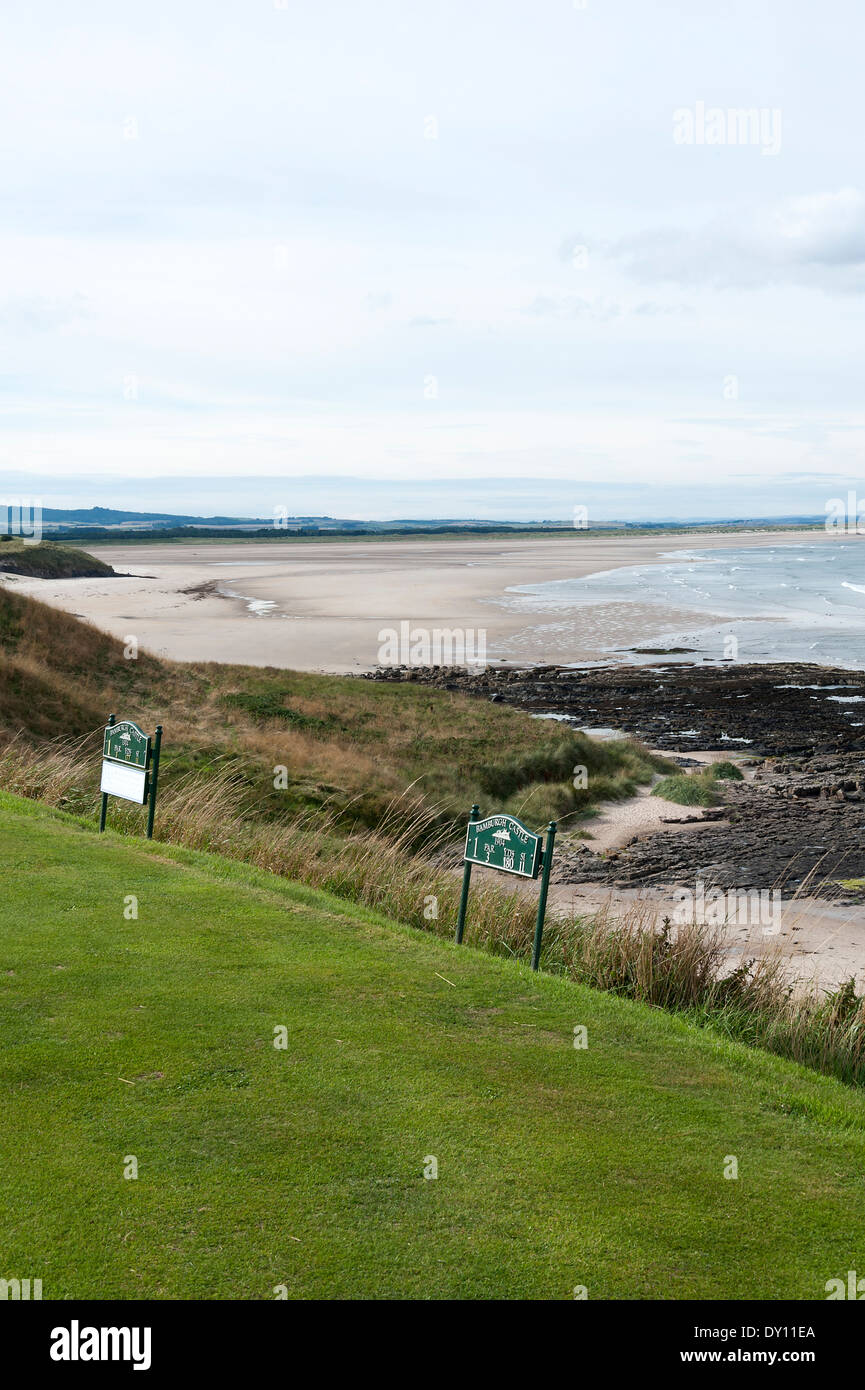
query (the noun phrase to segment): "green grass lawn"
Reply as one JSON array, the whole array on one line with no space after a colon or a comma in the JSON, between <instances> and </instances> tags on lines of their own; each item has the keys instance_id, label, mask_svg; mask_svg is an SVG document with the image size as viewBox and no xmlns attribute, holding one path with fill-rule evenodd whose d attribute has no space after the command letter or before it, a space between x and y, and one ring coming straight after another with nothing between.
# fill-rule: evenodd
<instances>
[{"instance_id":1,"label":"green grass lawn","mask_svg":"<svg viewBox=\"0 0 865 1390\"><path fill-rule=\"evenodd\" d=\"M284 1284L290 1298L570 1298L584 1284L590 1298L825 1298L825 1281L865 1267L865 1096L831 1079L712 1036L670 1016L394 925L361 909L219 858L110 834L100 838L72 819L0 793L0 1021L3 1115L0 1137L0 1277L42 1278L44 1298L270 1298ZM574 1025L588 1027L588 1050L574 1049ZM727 1155L738 1156L739 1180L723 1178ZM123 918L127 895L138 896L138 921ZM128 1155L138 1158L138 1180L123 1179ZM274 1028L287 1028L288 1049L273 1048ZM428 1155L438 1158L438 1179L422 1176Z\"/></svg>"}]
</instances>

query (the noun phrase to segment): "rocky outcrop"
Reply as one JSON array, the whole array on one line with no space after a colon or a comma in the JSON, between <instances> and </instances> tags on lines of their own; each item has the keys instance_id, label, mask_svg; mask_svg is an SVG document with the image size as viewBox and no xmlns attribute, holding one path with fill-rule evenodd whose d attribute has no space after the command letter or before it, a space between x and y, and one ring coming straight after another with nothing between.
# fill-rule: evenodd
<instances>
[{"instance_id":1,"label":"rocky outcrop","mask_svg":"<svg viewBox=\"0 0 865 1390\"><path fill-rule=\"evenodd\" d=\"M579 727L613 727L661 749L686 753L689 749L724 749L764 756L837 754L865 749L865 677L863 673L810 665L744 665L733 663L722 665L593 668L577 670L555 666L524 668L488 668L479 672L440 667L380 668L366 679L421 682L516 706L537 713L560 714Z\"/></svg>"},{"instance_id":2,"label":"rocky outcrop","mask_svg":"<svg viewBox=\"0 0 865 1390\"><path fill-rule=\"evenodd\" d=\"M865 851L865 673L807 665L730 665L722 666L664 666L575 670L554 666L488 669L477 673L451 668L384 669L368 679L417 681L538 712L563 716L573 727L614 728L673 754L686 767L688 750L719 750L757 760L753 780L717 784L724 805L695 815L695 824L638 838L621 849L597 856L587 844L559 842L553 876L557 882L605 882L617 886L694 884L697 879L724 889L783 889L786 898L797 890L853 903L865 901ZM839 880L855 881L843 890L836 886Z\"/></svg>"},{"instance_id":3,"label":"rocky outcrop","mask_svg":"<svg viewBox=\"0 0 865 1390\"><path fill-rule=\"evenodd\" d=\"M701 828L661 832L600 857L577 849L558 857L557 874L560 882L607 882L618 887L654 884L694 883L697 878L722 888L755 889L781 888L786 898L797 890L845 901L865 902L865 757L849 756L762 764L751 782L718 784L725 804L705 814ZM837 887L840 880L861 881L862 886Z\"/></svg>"}]
</instances>

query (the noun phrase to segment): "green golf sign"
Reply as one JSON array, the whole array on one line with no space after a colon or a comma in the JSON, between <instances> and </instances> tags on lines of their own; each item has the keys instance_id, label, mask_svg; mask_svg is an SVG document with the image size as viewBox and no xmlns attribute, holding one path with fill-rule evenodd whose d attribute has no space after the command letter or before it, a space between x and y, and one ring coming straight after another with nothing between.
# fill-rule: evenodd
<instances>
[{"instance_id":1,"label":"green golf sign","mask_svg":"<svg viewBox=\"0 0 865 1390\"><path fill-rule=\"evenodd\" d=\"M467 830L464 860L527 878L537 878L542 854L542 837L533 833L517 819L507 814L498 814L479 821L470 821Z\"/></svg>"},{"instance_id":2,"label":"green golf sign","mask_svg":"<svg viewBox=\"0 0 865 1390\"><path fill-rule=\"evenodd\" d=\"M109 794L148 807L146 838L152 838L155 811L161 743L162 725L157 725L153 740L130 720L117 721L112 713L104 732L102 770L100 788L102 794L99 829L101 833L105 828Z\"/></svg>"},{"instance_id":3,"label":"green golf sign","mask_svg":"<svg viewBox=\"0 0 865 1390\"><path fill-rule=\"evenodd\" d=\"M103 757L138 768L148 768L150 740L136 724L127 719L107 726L104 732Z\"/></svg>"},{"instance_id":4,"label":"green golf sign","mask_svg":"<svg viewBox=\"0 0 865 1390\"><path fill-rule=\"evenodd\" d=\"M478 805L471 807L463 857L464 867L462 891L455 937L457 944L462 943L464 933L472 866L476 864L526 879L534 879L541 875L541 883L531 966L536 972L539 963L543 928L557 822L551 821L547 829L545 846L542 836L532 831L515 817L502 813L480 819Z\"/></svg>"}]
</instances>

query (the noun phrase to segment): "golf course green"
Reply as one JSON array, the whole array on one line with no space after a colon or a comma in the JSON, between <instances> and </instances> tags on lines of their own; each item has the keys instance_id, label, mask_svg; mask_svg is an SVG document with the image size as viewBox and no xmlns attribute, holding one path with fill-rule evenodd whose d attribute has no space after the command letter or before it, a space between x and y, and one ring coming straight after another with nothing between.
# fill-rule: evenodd
<instances>
[{"instance_id":1,"label":"golf course green","mask_svg":"<svg viewBox=\"0 0 865 1390\"><path fill-rule=\"evenodd\" d=\"M824 1300L826 1282L860 1265L865 1202L865 1097L856 1089L654 1010L395 924L362 908L212 854L112 834L31 801L0 793L0 1026L3 1114L0 1130L0 1277L42 1279L43 1299L520 1299L779 1299Z\"/></svg>"}]
</instances>

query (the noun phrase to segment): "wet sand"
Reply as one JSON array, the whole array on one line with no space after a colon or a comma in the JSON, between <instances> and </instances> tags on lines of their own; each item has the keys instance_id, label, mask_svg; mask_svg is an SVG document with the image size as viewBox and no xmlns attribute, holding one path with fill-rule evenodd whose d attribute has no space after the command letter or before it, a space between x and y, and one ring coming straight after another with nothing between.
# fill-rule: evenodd
<instances>
[{"instance_id":1,"label":"wet sand","mask_svg":"<svg viewBox=\"0 0 865 1390\"><path fill-rule=\"evenodd\" d=\"M499 538L456 537L368 542L224 542L93 546L91 551L127 577L57 581L7 578L0 582L85 618L119 638L135 636L142 647L175 660L206 660L332 672L372 670L380 661L380 631L408 622L412 629L461 629L470 634L484 633L487 659L526 662L590 662L607 660L611 648L645 644L673 629L712 625L707 614L625 601L563 614L559 608L526 613L507 606L507 592L512 586L573 578L628 565L664 562L664 553L694 546L704 550L770 545L804 539L813 544L832 541L823 531L600 538L576 532L558 536Z\"/></svg>"}]
</instances>

